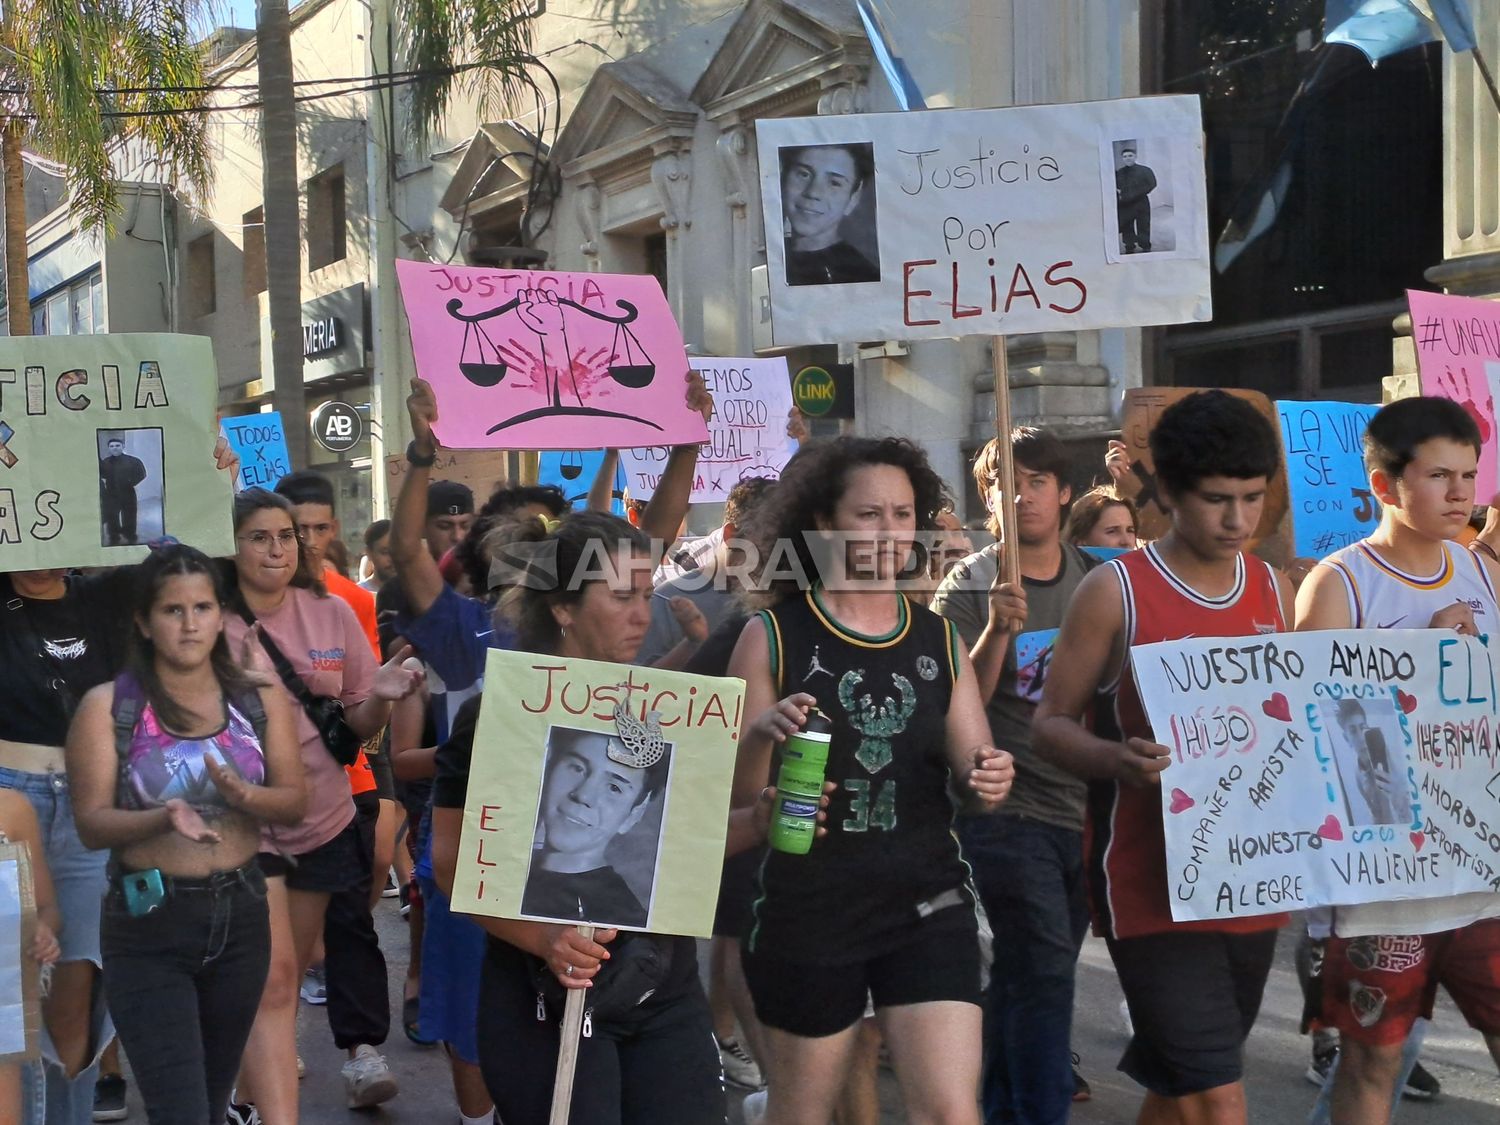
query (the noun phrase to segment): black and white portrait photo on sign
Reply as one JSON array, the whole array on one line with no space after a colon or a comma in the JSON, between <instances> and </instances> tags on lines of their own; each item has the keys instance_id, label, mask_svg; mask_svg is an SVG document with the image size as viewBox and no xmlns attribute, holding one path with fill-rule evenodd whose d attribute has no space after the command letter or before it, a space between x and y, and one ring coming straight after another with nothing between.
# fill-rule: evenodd
<instances>
[{"instance_id":1,"label":"black and white portrait photo on sign","mask_svg":"<svg viewBox=\"0 0 1500 1125\"><path fill-rule=\"evenodd\" d=\"M1332 749L1342 787L1349 825L1405 825L1413 819L1405 742L1394 702L1388 698L1346 699L1324 701L1320 706L1324 732Z\"/></svg>"},{"instance_id":2,"label":"black and white portrait photo on sign","mask_svg":"<svg viewBox=\"0 0 1500 1125\"><path fill-rule=\"evenodd\" d=\"M1106 259L1112 262L1130 261L1145 257L1180 257L1197 253L1195 226L1203 221L1192 213L1192 194L1181 180L1188 170L1182 166L1190 154L1178 152L1173 138L1145 135L1117 138L1101 143L1101 173L1106 199L1106 215L1115 221L1106 224Z\"/></svg>"},{"instance_id":3,"label":"black and white portrait photo on sign","mask_svg":"<svg viewBox=\"0 0 1500 1125\"><path fill-rule=\"evenodd\" d=\"M99 472L101 543L105 546L132 546L160 538L164 533L164 502L163 437L161 428L138 428L134 429L101 429L96 432Z\"/></svg>"},{"instance_id":4,"label":"black and white portrait photo on sign","mask_svg":"<svg viewBox=\"0 0 1500 1125\"><path fill-rule=\"evenodd\" d=\"M635 928L647 926L659 857L664 805L671 765L672 744L651 739L632 746L616 733L552 726L548 731L541 790L522 905L523 915Z\"/></svg>"},{"instance_id":5,"label":"black and white portrait photo on sign","mask_svg":"<svg viewBox=\"0 0 1500 1125\"><path fill-rule=\"evenodd\" d=\"M780 183L787 286L802 286L880 282L873 143L845 143L780 147Z\"/></svg>"}]
</instances>

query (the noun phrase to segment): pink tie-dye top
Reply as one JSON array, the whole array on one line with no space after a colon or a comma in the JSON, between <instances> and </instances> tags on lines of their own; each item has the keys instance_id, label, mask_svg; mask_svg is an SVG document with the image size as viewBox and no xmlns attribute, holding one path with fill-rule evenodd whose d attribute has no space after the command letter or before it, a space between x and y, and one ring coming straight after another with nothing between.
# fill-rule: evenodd
<instances>
[{"instance_id":1,"label":"pink tie-dye top","mask_svg":"<svg viewBox=\"0 0 1500 1125\"><path fill-rule=\"evenodd\" d=\"M211 758L253 785L265 784L264 754L252 723L230 702L225 700L226 724L218 733L198 738L183 738L162 728L150 703L145 704L135 728L124 769L123 786L126 803L140 809L159 807L176 797L199 809L227 809L227 804L208 772L204 759Z\"/></svg>"}]
</instances>

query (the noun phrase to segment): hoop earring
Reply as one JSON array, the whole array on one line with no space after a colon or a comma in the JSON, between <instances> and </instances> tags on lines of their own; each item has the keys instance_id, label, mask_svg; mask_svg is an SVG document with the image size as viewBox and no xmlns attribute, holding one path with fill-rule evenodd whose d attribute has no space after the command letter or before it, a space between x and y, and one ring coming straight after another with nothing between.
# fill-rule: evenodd
<instances>
[{"instance_id":1,"label":"hoop earring","mask_svg":"<svg viewBox=\"0 0 1500 1125\"><path fill-rule=\"evenodd\" d=\"M566 630L565 626L559 625L559 629L560 639L566 639Z\"/></svg>"}]
</instances>

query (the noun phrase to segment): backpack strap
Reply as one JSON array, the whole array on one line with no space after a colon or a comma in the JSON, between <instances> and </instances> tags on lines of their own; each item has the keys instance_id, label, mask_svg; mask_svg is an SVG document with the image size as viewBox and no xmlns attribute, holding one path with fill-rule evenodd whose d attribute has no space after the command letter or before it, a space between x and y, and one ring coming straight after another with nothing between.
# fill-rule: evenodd
<instances>
[{"instance_id":1,"label":"backpack strap","mask_svg":"<svg viewBox=\"0 0 1500 1125\"><path fill-rule=\"evenodd\" d=\"M136 725L140 718L146 702L144 692L135 677L127 671L119 674L114 681L114 694L111 714L114 721L115 745L122 767L127 760Z\"/></svg>"},{"instance_id":2,"label":"backpack strap","mask_svg":"<svg viewBox=\"0 0 1500 1125\"><path fill-rule=\"evenodd\" d=\"M236 696L230 701L251 724L264 756L267 727L267 718L259 689L252 687Z\"/></svg>"}]
</instances>

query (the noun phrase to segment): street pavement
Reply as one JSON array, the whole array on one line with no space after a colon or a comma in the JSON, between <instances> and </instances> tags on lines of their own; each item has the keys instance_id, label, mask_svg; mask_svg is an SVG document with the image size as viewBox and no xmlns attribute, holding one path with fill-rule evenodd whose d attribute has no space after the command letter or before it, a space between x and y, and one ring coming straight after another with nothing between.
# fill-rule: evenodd
<instances>
[{"instance_id":1,"label":"street pavement","mask_svg":"<svg viewBox=\"0 0 1500 1125\"><path fill-rule=\"evenodd\" d=\"M392 1035L384 1050L403 1087L399 1097L376 1111L348 1111L338 1070L343 1058L333 1047L323 1008L300 1005L298 1043L308 1071L302 1086L302 1125L458 1125L445 1058L439 1049L420 1049L407 1042L399 1027L401 977L406 963L406 930L394 900L382 900L376 922L391 965ZM1251 1121L1257 1125L1291 1125L1305 1121L1317 1091L1302 1077L1308 1063L1308 1040L1298 1033L1301 998L1293 967L1290 934L1284 932L1258 1023L1249 1042L1247 1076ZM1119 1012L1121 996L1104 942L1090 938L1081 957L1074 1040L1083 1073L1093 1088L1093 1100L1076 1106L1071 1120L1079 1125L1128 1125L1136 1120L1141 1091L1114 1068L1126 1040ZM1447 997L1442 995L1422 1061L1442 1082L1444 1094L1434 1103L1403 1103L1399 1120L1407 1125L1493 1125L1500 1120L1500 1081L1479 1036L1468 1029ZM881 1071L882 1125L905 1121L894 1077ZM130 1121L145 1122L132 1086ZM739 1125L739 1092L731 1092L730 1120Z\"/></svg>"}]
</instances>

